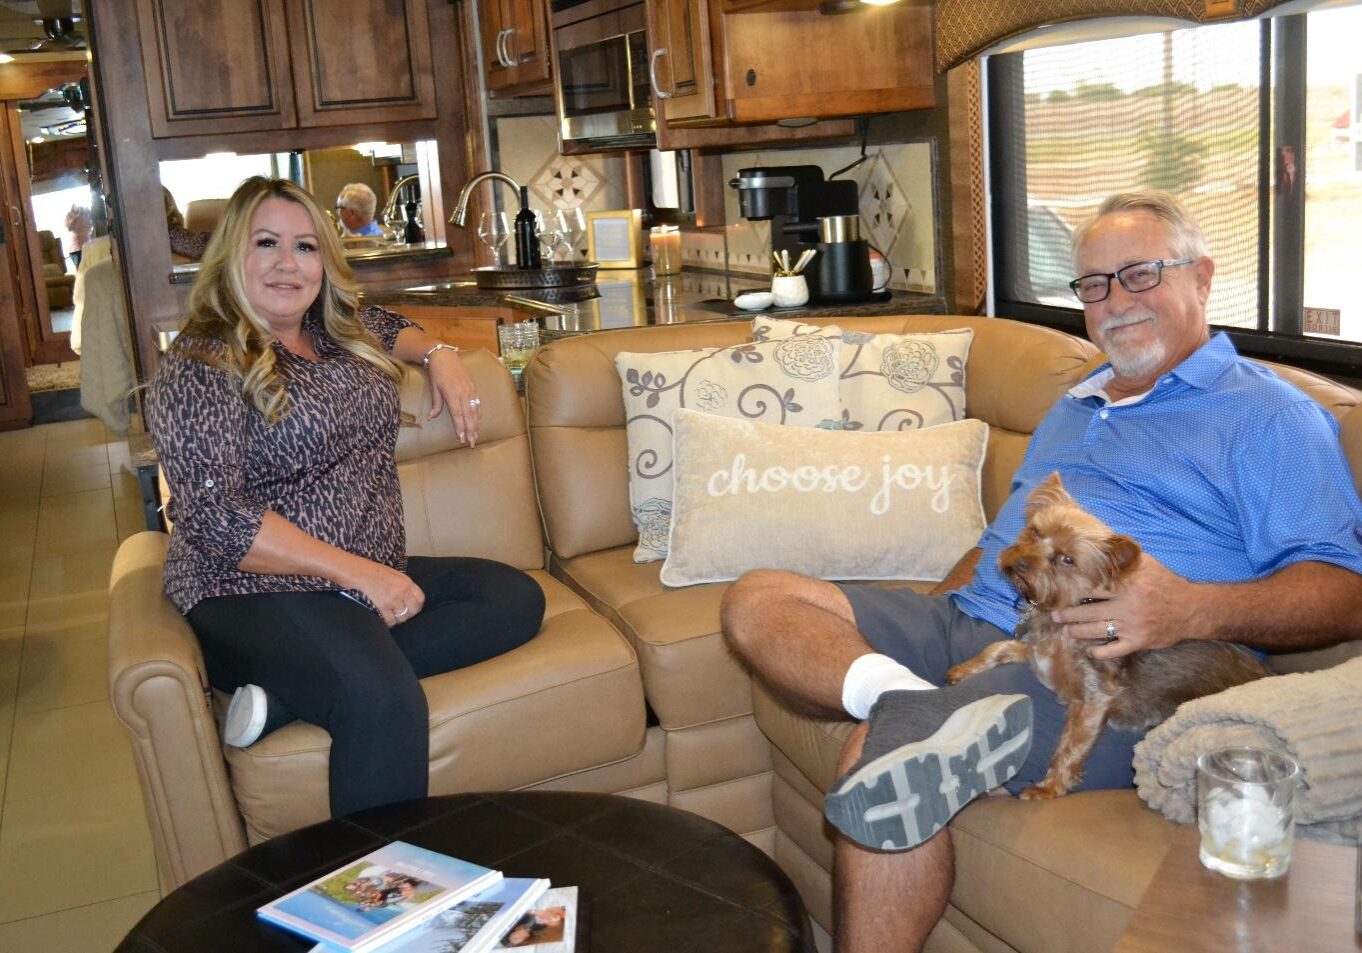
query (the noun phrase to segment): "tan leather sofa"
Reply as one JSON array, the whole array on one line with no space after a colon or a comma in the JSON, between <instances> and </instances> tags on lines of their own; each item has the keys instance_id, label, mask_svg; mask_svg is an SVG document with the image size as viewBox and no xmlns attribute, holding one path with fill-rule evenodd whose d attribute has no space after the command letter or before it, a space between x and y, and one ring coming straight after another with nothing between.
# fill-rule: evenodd
<instances>
[{"instance_id":1,"label":"tan leather sofa","mask_svg":"<svg viewBox=\"0 0 1362 953\"><path fill-rule=\"evenodd\" d=\"M814 919L831 930L830 874L833 846L821 814L822 793L833 780L837 753L851 723L818 723L792 713L750 682L719 636L718 606L726 583L668 590L658 579L661 563L633 564L623 403L613 358L620 351L658 351L732 344L750 337L746 321L614 331L564 340L542 349L525 372L537 486L552 554L549 569L628 635L638 653L646 695L665 737L668 803L718 819L770 852L797 884ZM927 945L934 953L1022 951L1026 953L1092 953L1113 948L1177 828L1143 806L1133 791L1083 793L1053 802L1023 803L1010 798L989 798L963 811L951 827L957 851L958 878L946 916ZM918 316L836 319L847 330L886 332L972 327L976 332L967 367L967 413L990 424L990 441L983 476L984 506L991 519L1001 504L1032 431L1050 405L1101 359L1089 343L1055 331L998 319ZM1362 484L1362 413L1358 393L1312 374L1276 368L1344 420L1345 443ZM1322 667L1357 649L1355 645L1314 657L1280 658L1281 667Z\"/></svg>"},{"instance_id":2,"label":"tan leather sofa","mask_svg":"<svg viewBox=\"0 0 1362 953\"><path fill-rule=\"evenodd\" d=\"M486 351L466 355L482 399L483 429L475 450L459 446L447 416L400 434L398 453L410 553L431 555L464 554L498 559L530 572L547 592L546 620L540 633L527 645L483 664L424 680L431 716L431 792L436 794L544 785L614 792L661 786L664 772L660 749L646 747L643 693L635 653L620 633L544 570L544 552L522 406L508 372ZM260 840L326 818L329 735L302 721L281 729L246 750L222 748L215 720L226 699L209 691L201 652L186 622L161 592L167 535L147 531L128 539L118 551L112 573L109 630L109 686L114 712L130 733L163 885L171 888ZM403 404L423 421L430 406L423 375L409 378Z\"/></svg>"},{"instance_id":3,"label":"tan leather sofa","mask_svg":"<svg viewBox=\"0 0 1362 953\"><path fill-rule=\"evenodd\" d=\"M613 358L619 351L659 351L732 344L750 338L748 322L721 322L611 331L560 340L542 348L526 370L527 433L508 380L484 353L469 355L484 401L485 433L476 451L456 448L444 425L404 433L399 448L412 552L471 552L494 556L535 571L549 593L549 619L540 638L504 658L426 681L432 716L432 791L540 786L620 792L687 809L719 821L766 849L794 879L816 921L830 929L831 842L821 816L821 793L831 781L836 750L850 725L818 723L792 715L751 683L719 635L718 608L725 584L668 589L658 580L661 563L634 564L623 403ZM224 759L205 692L202 660L183 621L159 592L164 536L143 534L126 542L115 564L110 623L111 698L134 739L159 861L168 882L177 883L246 844L324 816L326 734L298 723ZM952 826L960 870L948 914L929 942L934 953L1091 953L1112 948L1176 828L1124 791L1076 795L1048 804L990 798L965 810ZM998 319L942 316L841 318L846 329L886 332L972 327L976 332L967 367L967 412L991 425L982 492L987 513L997 513L1034 427L1049 406L1099 358L1091 344L1055 331ZM1357 392L1289 368L1285 373L1343 419L1345 446L1362 474L1362 413ZM640 690L653 716L645 730ZM544 530L534 521L536 493Z\"/></svg>"}]
</instances>

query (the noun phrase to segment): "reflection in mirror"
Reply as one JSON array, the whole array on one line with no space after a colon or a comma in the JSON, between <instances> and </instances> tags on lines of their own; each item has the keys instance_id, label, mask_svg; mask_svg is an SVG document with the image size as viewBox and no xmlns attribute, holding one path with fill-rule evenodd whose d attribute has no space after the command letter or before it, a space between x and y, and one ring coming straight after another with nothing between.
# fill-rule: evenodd
<instances>
[{"instance_id":1,"label":"reflection in mirror","mask_svg":"<svg viewBox=\"0 0 1362 953\"><path fill-rule=\"evenodd\" d=\"M36 230L43 283L39 293L45 295L51 333L71 332L73 325L73 294L76 270L83 249L93 237L92 198L88 169L90 163L83 103L79 85L75 83L49 90L36 99L19 102L17 106L26 143L29 171L29 196L32 227Z\"/></svg>"},{"instance_id":2,"label":"reflection in mirror","mask_svg":"<svg viewBox=\"0 0 1362 953\"><path fill-rule=\"evenodd\" d=\"M434 236L429 224L434 217L423 198L432 193L427 183L439 164L434 141L407 143L367 142L348 147L250 155L219 153L191 159L160 162L160 176L166 200L167 228L175 264L197 261L222 214L225 202L243 179L253 175L288 178L306 187L328 212L348 250L360 254L422 242Z\"/></svg>"}]
</instances>

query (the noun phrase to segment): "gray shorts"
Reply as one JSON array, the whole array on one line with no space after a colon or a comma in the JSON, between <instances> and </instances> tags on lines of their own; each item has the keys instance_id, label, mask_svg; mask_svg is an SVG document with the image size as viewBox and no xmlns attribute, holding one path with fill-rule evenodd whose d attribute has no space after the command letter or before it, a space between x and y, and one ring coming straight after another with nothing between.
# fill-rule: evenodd
<instances>
[{"instance_id":1,"label":"gray shorts","mask_svg":"<svg viewBox=\"0 0 1362 953\"><path fill-rule=\"evenodd\" d=\"M972 658L988 644L1012 636L997 627L964 614L947 596L928 596L907 588L891 589L865 584L840 584L850 602L858 628L869 644L878 652L891 657L924 679L943 686L949 667ZM1025 664L1006 664L972 677L971 683L989 687L998 694L1026 694L1033 699L1034 736L1027 762L1005 788L1014 793L1043 779L1065 723L1065 708ZM1133 747L1144 733L1119 731L1108 727L1103 731L1085 764L1082 780L1076 790L1117 789L1133 787Z\"/></svg>"}]
</instances>

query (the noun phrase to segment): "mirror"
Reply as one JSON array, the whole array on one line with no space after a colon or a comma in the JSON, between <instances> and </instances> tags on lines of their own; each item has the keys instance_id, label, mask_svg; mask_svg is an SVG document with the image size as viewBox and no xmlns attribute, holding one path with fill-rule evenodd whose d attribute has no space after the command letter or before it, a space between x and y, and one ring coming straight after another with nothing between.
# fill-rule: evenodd
<instances>
[{"instance_id":1,"label":"mirror","mask_svg":"<svg viewBox=\"0 0 1362 953\"><path fill-rule=\"evenodd\" d=\"M199 259L229 197L239 183L251 175L288 178L308 189L329 214L348 251L353 257L403 253L413 244L442 239L437 210L428 209L424 197L432 192L427 185L439 164L434 141L405 143L368 142L346 147L248 155L218 153L192 159L162 161L158 169L166 198L167 225L173 261L181 266Z\"/></svg>"}]
</instances>

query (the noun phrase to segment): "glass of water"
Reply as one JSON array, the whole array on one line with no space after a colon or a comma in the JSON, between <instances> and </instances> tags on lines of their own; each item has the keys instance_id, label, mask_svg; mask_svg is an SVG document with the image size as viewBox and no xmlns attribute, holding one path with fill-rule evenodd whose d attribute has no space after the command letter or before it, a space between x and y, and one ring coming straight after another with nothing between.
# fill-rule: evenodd
<instances>
[{"instance_id":1,"label":"glass of water","mask_svg":"<svg viewBox=\"0 0 1362 953\"><path fill-rule=\"evenodd\" d=\"M1294 830L1294 804L1300 773L1299 764L1288 755L1262 748L1234 747L1203 753L1197 760L1198 820L1200 835L1200 858L1204 866L1236 879L1250 880L1280 877L1288 871Z\"/></svg>"}]
</instances>

